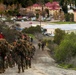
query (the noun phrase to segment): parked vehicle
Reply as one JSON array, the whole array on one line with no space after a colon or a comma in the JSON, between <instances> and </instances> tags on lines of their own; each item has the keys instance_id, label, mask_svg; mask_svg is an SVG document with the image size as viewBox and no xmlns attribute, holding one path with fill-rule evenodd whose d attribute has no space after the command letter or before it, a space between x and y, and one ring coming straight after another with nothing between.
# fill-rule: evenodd
<instances>
[{"instance_id":1,"label":"parked vehicle","mask_svg":"<svg viewBox=\"0 0 76 75\"><path fill-rule=\"evenodd\" d=\"M32 17L31 19L32 21L36 21L36 17Z\"/></svg>"},{"instance_id":2,"label":"parked vehicle","mask_svg":"<svg viewBox=\"0 0 76 75\"><path fill-rule=\"evenodd\" d=\"M49 17L45 19L48 21L50 21L52 19Z\"/></svg>"},{"instance_id":3,"label":"parked vehicle","mask_svg":"<svg viewBox=\"0 0 76 75\"><path fill-rule=\"evenodd\" d=\"M52 34L50 33L44 33L45 36L52 36Z\"/></svg>"}]
</instances>

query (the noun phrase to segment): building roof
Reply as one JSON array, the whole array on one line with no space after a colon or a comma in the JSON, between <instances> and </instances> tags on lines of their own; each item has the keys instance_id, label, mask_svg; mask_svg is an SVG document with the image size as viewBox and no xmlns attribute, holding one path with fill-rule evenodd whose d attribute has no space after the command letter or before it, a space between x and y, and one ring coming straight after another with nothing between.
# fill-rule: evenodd
<instances>
[{"instance_id":1,"label":"building roof","mask_svg":"<svg viewBox=\"0 0 76 75\"><path fill-rule=\"evenodd\" d=\"M48 7L52 6L52 3L49 2L44 5Z\"/></svg>"},{"instance_id":2,"label":"building roof","mask_svg":"<svg viewBox=\"0 0 76 75\"><path fill-rule=\"evenodd\" d=\"M48 7L49 6L53 6L53 5L55 6L59 6L59 3L55 1L56 2L51 2L53 3L49 2L44 5Z\"/></svg>"},{"instance_id":3,"label":"building roof","mask_svg":"<svg viewBox=\"0 0 76 75\"><path fill-rule=\"evenodd\" d=\"M45 6L50 8L50 10L58 10L60 7L58 2L51 2L53 3L49 2L45 4Z\"/></svg>"},{"instance_id":4,"label":"building roof","mask_svg":"<svg viewBox=\"0 0 76 75\"><path fill-rule=\"evenodd\" d=\"M34 4L33 7L42 7L38 4Z\"/></svg>"}]
</instances>

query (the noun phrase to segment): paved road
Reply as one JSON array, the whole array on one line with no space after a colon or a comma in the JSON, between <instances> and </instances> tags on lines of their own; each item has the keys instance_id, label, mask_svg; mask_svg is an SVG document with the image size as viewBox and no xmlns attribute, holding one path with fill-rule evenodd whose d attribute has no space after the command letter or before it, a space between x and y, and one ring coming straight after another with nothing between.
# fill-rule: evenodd
<instances>
[{"instance_id":1,"label":"paved road","mask_svg":"<svg viewBox=\"0 0 76 75\"><path fill-rule=\"evenodd\" d=\"M26 68L24 73L22 73L18 74L17 71L17 66L13 68L8 68L5 73L1 74L2 75L76 75L76 71L72 70L69 70L58 68L56 63L55 63L54 59L52 59L48 53L48 49L49 50L46 46L44 51L43 52L40 48L40 51L37 46L37 39L36 41L35 39L34 44L36 48L36 50L34 58L32 61L32 68L26 70Z\"/></svg>"},{"instance_id":2,"label":"paved road","mask_svg":"<svg viewBox=\"0 0 76 75\"><path fill-rule=\"evenodd\" d=\"M22 22L20 21L15 22L18 23L22 26L20 27L23 28L27 27L27 28L31 26L33 26L40 25L40 22L36 21L26 21ZM41 26L46 25L48 24L46 23L51 24L50 22L42 22L41 21Z\"/></svg>"}]
</instances>

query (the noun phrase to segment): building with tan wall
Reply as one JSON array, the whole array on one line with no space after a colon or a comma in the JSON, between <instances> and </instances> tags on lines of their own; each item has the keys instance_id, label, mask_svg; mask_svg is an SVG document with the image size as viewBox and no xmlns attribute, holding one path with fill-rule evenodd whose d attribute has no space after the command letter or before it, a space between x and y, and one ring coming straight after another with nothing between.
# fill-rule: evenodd
<instances>
[{"instance_id":1,"label":"building with tan wall","mask_svg":"<svg viewBox=\"0 0 76 75\"><path fill-rule=\"evenodd\" d=\"M74 20L76 23L76 10L74 10Z\"/></svg>"},{"instance_id":2,"label":"building with tan wall","mask_svg":"<svg viewBox=\"0 0 76 75\"><path fill-rule=\"evenodd\" d=\"M55 11L59 12L61 8L58 2L53 2L51 3L49 2L45 4L45 9L48 9L50 14L53 15Z\"/></svg>"},{"instance_id":3,"label":"building with tan wall","mask_svg":"<svg viewBox=\"0 0 76 75\"><path fill-rule=\"evenodd\" d=\"M58 2L51 2L53 3L49 2L44 5L35 4L31 6L26 8L27 12L33 11L32 12L36 13L36 11L45 11L47 8L49 10L49 14L53 15L55 11L59 12L61 8Z\"/></svg>"},{"instance_id":4,"label":"building with tan wall","mask_svg":"<svg viewBox=\"0 0 76 75\"><path fill-rule=\"evenodd\" d=\"M20 7L20 6L19 4L20 10L21 13L24 12L23 14L25 14L29 12L33 12L34 14L39 13L46 10L47 8L49 10L49 14L53 15L56 10L58 12L61 8L59 4L60 3L53 1L55 2L50 3L52 2L49 2L43 5L35 4L33 4L33 5L26 8L24 8ZM0 3L0 12L2 12L6 10L6 11L11 10L15 10L13 9L17 8L17 5L14 4L10 6L10 5L6 7L4 4Z\"/></svg>"}]
</instances>

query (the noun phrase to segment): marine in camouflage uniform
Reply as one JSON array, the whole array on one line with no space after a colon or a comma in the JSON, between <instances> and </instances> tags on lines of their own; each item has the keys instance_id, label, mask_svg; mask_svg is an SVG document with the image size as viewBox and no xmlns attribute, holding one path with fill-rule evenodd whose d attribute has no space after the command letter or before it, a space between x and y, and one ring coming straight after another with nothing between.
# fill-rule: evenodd
<instances>
[{"instance_id":1,"label":"marine in camouflage uniform","mask_svg":"<svg viewBox=\"0 0 76 75\"><path fill-rule=\"evenodd\" d=\"M34 53L34 51L33 53L34 49L31 42L31 45L29 42L27 45L27 50L26 63L26 69L28 69L28 67L31 68L31 58L33 57Z\"/></svg>"},{"instance_id":2,"label":"marine in camouflage uniform","mask_svg":"<svg viewBox=\"0 0 76 75\"><path fill-rule=\"evenodd\" d=\"M11 62L13 68L15 65L15 57L14 50L14 46L11 45L10 52L12 60L12 64Z\"/></svg>"},{"instance_id":3,"label":"marine in camouflage uniform","mask_svg":"<svg viewBox=\"0 0 76 75\"><path fill-rule=\"evenodd\" d=\"M16 62L18 65L18 72L19 74L22 68L22 72L24 72L24 62L26 55L26 50L24 46L21 41L18 41L17 44L16 48L15 46L15 51L17 55L16 54L17 62Z\"/></svg>"},{"instance_id":4,"label":"marine in camouflage uniform","mask_svg":"<svg viewBox=\"0 0 76 75\"><path fill-rule=\"evenodd\" d=\"M2 55L2 51L1 47L2 49L1 45L1 41L0 44L0 73L4 72L3 71L3 68L2 63L3 65Z\"/></svg>"},{"instance_id":5,"label":"marine in camouflage uniform","mask_svg":"<svg viewBox=\"0 0 76 75\"><path fill-rule=\"evenodd\" d=\"M6 64L7 68L9 66L10 67L12 68L14 64L14 54L13 49L14 47L13 46L9 44L8 46L8 50L9 50L7 54L7 59ZM8 65L8 66L7 66L7 65Z\"/></svg>"},{"instance_id":6,"label":"marine in camouflage uniform","mask_svg":"<svg viewBox=\"0 0 76 75\"><path fill-rule=\"evenodd\" d=\"M0 54L2 61L2 72L5 72L5 58L8 51L8 43L6 41L5 43L1 43L0 50ZM1 41L1 40L0 39L0 41Z\"/></svg>"},{"instance_id":7,"label":"marine in camouflage uniform","mask_svg":"<svg viewBox=\"0 0 76 75\"><path fill-rule=\"evenodd\" d=\"M36 48L35 47L32 43L30 43L31 55L32 59L35 53Z\"/></svg>"}]
</instances>

